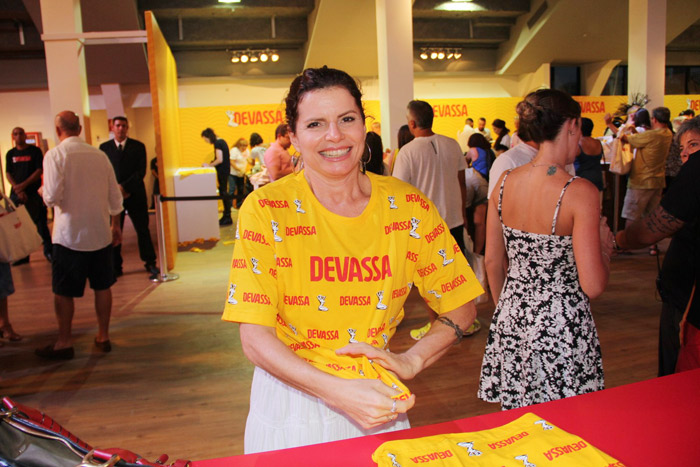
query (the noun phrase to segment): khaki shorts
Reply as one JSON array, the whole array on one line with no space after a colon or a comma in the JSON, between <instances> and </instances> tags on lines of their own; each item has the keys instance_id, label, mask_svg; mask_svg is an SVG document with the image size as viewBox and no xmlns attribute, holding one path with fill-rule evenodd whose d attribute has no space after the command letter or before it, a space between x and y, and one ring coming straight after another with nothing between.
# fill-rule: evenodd
<instances>
[{"instance_id":1,"label":"khaki shorts","mask_svg":"<svg viewBox=\"0 0 700 467\"><path fill-rule=\"evenodd\" d=\"M640 218L649 213L657 207L662 197L662 188L648 189L640 189L628 188L625 197L621 215L624 219L633 220Z\"/></svg>"}]
</instances>

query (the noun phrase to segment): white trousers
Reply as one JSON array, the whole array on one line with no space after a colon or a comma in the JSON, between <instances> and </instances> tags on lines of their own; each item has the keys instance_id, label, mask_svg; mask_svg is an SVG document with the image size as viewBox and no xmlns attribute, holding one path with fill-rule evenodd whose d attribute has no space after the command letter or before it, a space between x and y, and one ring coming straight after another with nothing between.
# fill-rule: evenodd
<instances>
[{"instance_id":1,"label":"white trousers","mask_svg":"<svg viewBox=\"0 0 700 467\"><path fill-rule=\"evenodd\" d=\"M244 452L247 454L296 447L411 428L406 414L401 414L393 421L368 430L362 428L344 413L327 405L319 399L289 386L260 368L255 367L251 390L250 409L245 429Z\"/></svg>"}]
</instances>

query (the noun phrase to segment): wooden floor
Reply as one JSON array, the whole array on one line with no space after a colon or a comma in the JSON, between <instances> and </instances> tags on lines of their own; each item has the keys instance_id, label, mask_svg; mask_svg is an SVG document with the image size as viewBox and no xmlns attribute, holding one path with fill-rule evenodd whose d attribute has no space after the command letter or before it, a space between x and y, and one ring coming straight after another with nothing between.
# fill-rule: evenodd
<instances>
[{"instance_id":1,"label":"wooden floor","mask_svg":"<svg viewBox=\"0 0 700 467\"><path fill-rule=\"evenodd\" d=\"M150 283L137 254L135 233L127 220L124 237L125 274L113 288L112 339L114 350L106 355L93 352L92 340L96 331L92 292L88 289L84 298L77 300L74 327L76 358L67 362L45 362L34 355L34 349L53 340L56 330L50 281L50 264L37 252L29 264L12 268L17 292L9 298L11 320L25 341L0 347L0 393L44 411L85 441L97 446L126 448L152 459L165 452L173 458L203 459L241 454L252 367L241 352L237 325L220 321L226 290L228 268L233 247L233 228L222 228L222 242L201 252L179 252L175 270L181 279L160 285ZM656 259L640 253L613 258L611 280L606 292L593 303L593 312L601 340L607 388L655 377L659 301L655 293ZM500 407L480 401L476 396L480 365L494 305L480 305L479 314L485 329L452 348L440 361L407 384L417 396L417 404L409 414L413 427L497 411ZM412 344L408 331L423 324L427 316L424 301L412 294L406 306L406 317L392 343L392 350L401 351Z\"/></svg>"}]
</instances>

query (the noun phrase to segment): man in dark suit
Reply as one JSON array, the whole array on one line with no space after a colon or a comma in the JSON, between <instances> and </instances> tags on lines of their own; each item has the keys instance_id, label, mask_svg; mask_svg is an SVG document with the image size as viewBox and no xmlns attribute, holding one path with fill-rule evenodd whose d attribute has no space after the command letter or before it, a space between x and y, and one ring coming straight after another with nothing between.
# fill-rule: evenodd
<instances>
[{"instance_id":1,"label":"man in dark suit","mask_svg":"<svg viewBox=\"0 0 700 467\"><path fill-rule=\"evenodd\" d=\"M113 117L112 129L115 138L100 145L100 149L107 154L114 168L118 184L124 199L123 203L125 211L121 213L121 227L123 228L125 212L128 213L137 234L139 253L147 271L151 274L158 274L160 270L156 269L156 256L150 233L147 199L144 181L146 170L146 150L144 144L137 140L127 137L129 127L128 120L123 116ZM118 277L123 274L122 267L121 245L114 247L114 263L115 273Z\"/></svg>"}]
</instances>

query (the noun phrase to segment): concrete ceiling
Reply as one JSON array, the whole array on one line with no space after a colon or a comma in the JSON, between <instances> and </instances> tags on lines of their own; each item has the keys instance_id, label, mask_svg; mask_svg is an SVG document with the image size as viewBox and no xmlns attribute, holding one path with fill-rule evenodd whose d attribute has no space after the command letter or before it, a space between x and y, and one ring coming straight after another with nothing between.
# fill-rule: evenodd
<instances>
[{"instance_id":1,"label":"concrete ceiling","mask_svg":"<svg viewBox=\"0 0 700 467\"><path fill-rule=\"evenodd\" d=\"M153 11L175 56L180 77L227 76L257 78L264 76L287 76L298 73L306 66L328 65L341 68L358 77L377 76L377 60L374 0L243 0L236 4L222 4L214 0L81 0L84 32L144 29L143 12ZM601 0L476 0L469 2L453 2L446 0L413 0L413 21L414 69L418 72L523 74L536 70L542 63L579 64L615 59L625 61L627 56L627 0L612 2ZM0 88L42 87L47 82L41 29L40 0L0 0ZM143 44L86 45L86 61L89 84L94 86L106 83L139 84L148 82L145 48ZM668 0L667 50L700 57L700 9L696 0ZM230 50L275 48L282 58L277 63L233 64L229 61ZM464 56L458 61L420 60L420 48L429 46L460 47ZM4 73L11 68L16 74Z\"/></svg>"}]
</instances>

